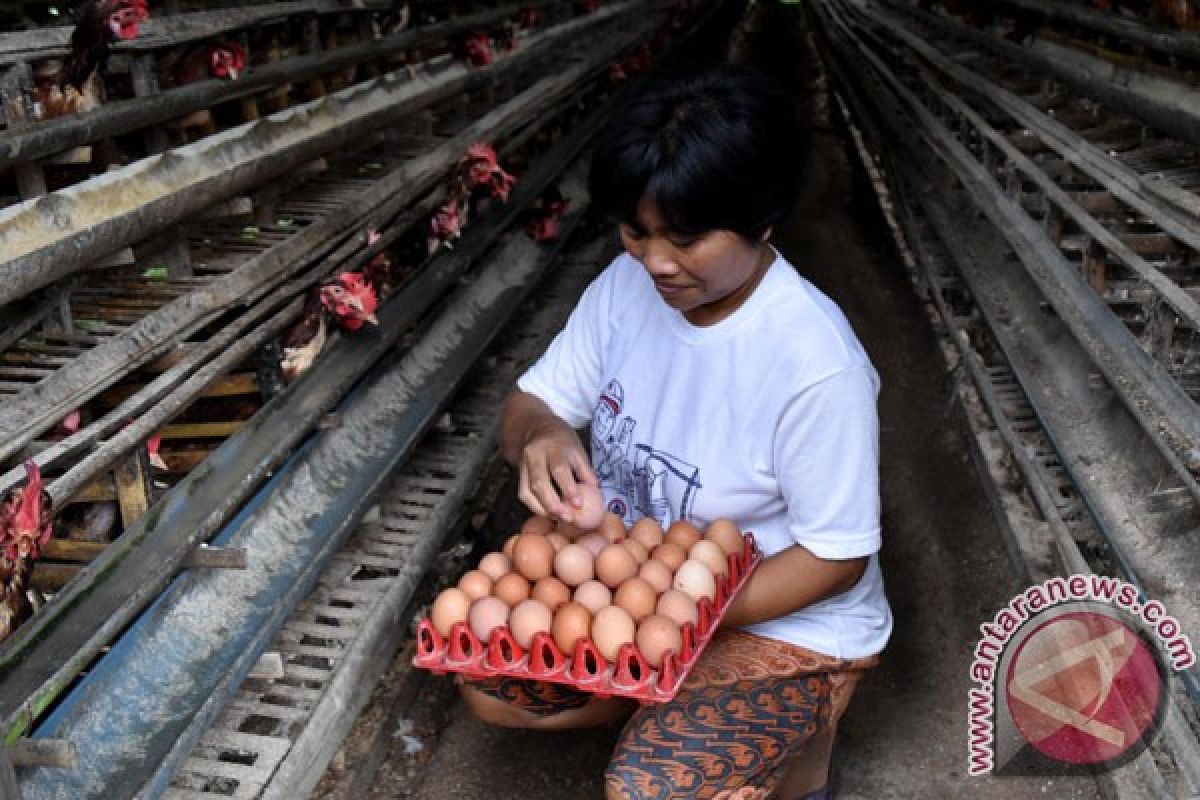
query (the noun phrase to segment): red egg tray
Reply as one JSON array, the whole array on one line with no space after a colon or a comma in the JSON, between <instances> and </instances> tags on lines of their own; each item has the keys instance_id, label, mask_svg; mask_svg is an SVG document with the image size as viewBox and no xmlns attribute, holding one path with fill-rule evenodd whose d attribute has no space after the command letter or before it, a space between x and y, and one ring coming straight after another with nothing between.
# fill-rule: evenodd
<instances>
[{"instance_id":1,"label":"red egg tray","mask_svg":"<svg viewBox=\"0 0 1200 800\"><path fill-rule=\"evenodd\" d=\"M682 644L681 653L668 652L660 669L653 669L633 643L622 645L613 664L608 662L589 638L579 640L571 657L564 655L548 632L535 633L528 652L520 647L507 626L495 629L486 645L478 639L465 621L455 623L447 637L441 637L427 616L418 624L416 653L412 664L439 674L454 672L475 678L504 676L566 684L602 697L615 696L630 697L645 703L665 702L672 699L714 634L733 599L762 559L751 533L745 533L743 553L729 556L729 576L718 576L714 603L703 597L698 604L699 624L685 623L681 630Z\"/></svg>"}]
</instances>

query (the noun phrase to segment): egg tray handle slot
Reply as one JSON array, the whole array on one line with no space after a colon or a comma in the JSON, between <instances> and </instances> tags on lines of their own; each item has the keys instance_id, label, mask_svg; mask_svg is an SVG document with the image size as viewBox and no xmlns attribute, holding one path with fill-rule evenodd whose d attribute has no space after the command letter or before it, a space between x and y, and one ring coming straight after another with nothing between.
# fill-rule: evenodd
<instances>
[{"instance_id":1,"label":"egg tray handle slot","mask_svg":"<svg viewBox=\"0 0 1200 800\"><path fill-rule=\"evenodd\" d=\"M546 678L557 675L565 670L566 664L566 658L556 645L551 635L545 632L534 633L529 653L528 670L533 677L540 678Z\"/></svg>"},{"instance_id":2,"label":"egg tray handle slot","mask_svg":"<svg viewBox=\"0 0 1200 800\"><path fill-rule=\"evenodd\" d=\"M498 671L506 671L518 668L525 657L525 653L507 626L494 628L487 643L485 661L487 666Z\"/></svg>"},{"instance_id":3,"label":"egg tray handle slot","mask_svg":"<svg viewBox=\"0 0 1200 800\"><path fill-rule=\"evenodd\" d=\"M483 652L484 646L471 630L467 622L460 621L452 625L448 638L444 659L446 665L459 668L478 662Z\"/></svg>"},{"instance_id":4,"label":"egg tray handle slot","mask_svg":"<svg viewBox=\"0 0 1200 800\"><path fill-rule=\"evenodd\" d=\"M611 679L611 684L614 689L625 691L638 691L646 688L650 685L653 675L653 671L645 657L633 643L625 643L619 648L616 659L615 669Z\"/></svg>"}]
</instances>

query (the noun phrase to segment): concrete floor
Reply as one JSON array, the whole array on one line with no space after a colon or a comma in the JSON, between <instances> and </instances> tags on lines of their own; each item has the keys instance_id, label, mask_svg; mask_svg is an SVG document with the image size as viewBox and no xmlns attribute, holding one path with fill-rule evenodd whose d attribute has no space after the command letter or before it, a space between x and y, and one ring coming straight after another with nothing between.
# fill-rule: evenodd
<instances>
[{"instance_id":1,"label":"concrete floor","mask_svg":"<svg viewBox=\"0 0 1200 800\"><path fill-rule=\"evenodd\" d=\"M791 84L801 102L813 106L809 169L801 204L777 235L775 244L806 276L834 298L847 313L882 376L882 460L885 542L882 556L888 592L896 618L895 633L879 668L864 680L842 725L835 770L842 800L901 798L1098 798L1092 781L976 779L965 776L968 661L981 623L1020 589L1011 575L997 527L968 456L966 440L952 405L942 358L920 302L912 290L880 217L853 178L845 136L823 118L812 71L796 60L802 51L802 23L795 6L766 11L767 19L744 43L749 58ZM422 753L404 755L414 742L397 729L392 753L376 777L371 798L417 797L430 799L583 798L603 796L600 777L617 730L551 735L493 729L476 721L459 706L447 679L432 679L417 706L415 734L430 733Z\"/></svg>"}]
</instances>

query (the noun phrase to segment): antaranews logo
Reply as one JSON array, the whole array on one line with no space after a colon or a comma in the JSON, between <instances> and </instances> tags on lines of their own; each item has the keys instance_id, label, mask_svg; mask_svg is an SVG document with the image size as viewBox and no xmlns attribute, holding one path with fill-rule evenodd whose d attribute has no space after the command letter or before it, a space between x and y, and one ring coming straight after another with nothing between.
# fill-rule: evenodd
<instances>
[{"instance_id":1,"label":"antaranews logo","mask_svg":"<svg viewBox=\"0 0 1200 800\"><path fill-rule=\"evenodd\" d=\"M1196 662L1190 640L1160 602L1141 598L1136 587L1120 579L1095 575L1074 575L1052 579L1026 589L980 628L982 636L973 654L968 710L968 774L1052 775L1117 768L1140 754L1158 733L1169 702L1168 671L1188 669Z\"/></svg>"}]
</instances>

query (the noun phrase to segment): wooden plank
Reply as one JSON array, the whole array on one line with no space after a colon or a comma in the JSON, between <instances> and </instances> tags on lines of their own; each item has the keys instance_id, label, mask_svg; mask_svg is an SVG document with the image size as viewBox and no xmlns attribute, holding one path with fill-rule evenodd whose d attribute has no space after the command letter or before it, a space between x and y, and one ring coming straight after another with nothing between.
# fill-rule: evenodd
<instances>
[{"instance_id":1,"label":"wooden plank","mask_svg":"<svg viewBox=\"0 0 1200 800\"><path fill-rule=\"evenodd\" d=\"M13 766L30 767L50 767L68 769L75 769L77 760L76 748L70 740L41 738L35 739L21 738L9 746L9 756Z\"/></svg>"},{"instance_id":2,"label":"wooden plank","mask_svg":"<svg viewBox=\"0 0 1200 800\"><path fill-rule=\"evenodd\" d=\"M42 558L49 560L54 560L84 563L89 562L102 552L107 543L82 541L58 538L51 538L42 549Z\"/></svg>"},{"instance_id":3,"label":"wooden plank","mask_svg":"<svg viewBox=\"0 0 1200 800\"><path fill-rule=\"evenodd\" d=\"M256 376L251 373L240 373L232 375L223 376L212 383L202 392L197 396L208 398L253 395L258 395L258 382ZM97 401L103 405L110 406L116 406L144 387L136 385L119 385L97 396Z\"/></svg>"},{"instance_id":4,"label":"wooden plank","mask_svg":"<svg viewBox=\"0 0 1200 800\"><path fill-rule=\"evenodd\" d=\"M70 503L91 503L117 500L116 488L110 477L107 475L85 486L67 501Z\"/></svg>"},{"instance_id":5,"label":"wooden plank","mask_svg":"<svg viewBox=\"0 0 1200 800\"><path fill-rule=\"evenodd\" d=\"M75 564L57 564L40 561L35 563L31 581L31 587L44 592L57 592L78 574L85 567Z\"/></svg>"},{"instance_id":6,"label":"wooden plank","mask_svg":"<svg viewBox=\"0 0 1200 800\"><path fill-rule=\"evenodd\" d=\"M245 421L233 421L231 422L197 423L181 423L169 425L161 429L159 434L163 440L171 440L205 438L222 438L230 436L245 425Z\"/></svg>"}]
</instances>

